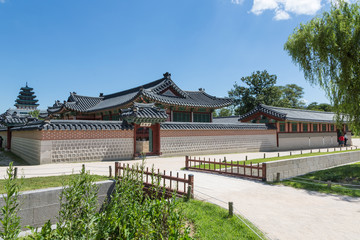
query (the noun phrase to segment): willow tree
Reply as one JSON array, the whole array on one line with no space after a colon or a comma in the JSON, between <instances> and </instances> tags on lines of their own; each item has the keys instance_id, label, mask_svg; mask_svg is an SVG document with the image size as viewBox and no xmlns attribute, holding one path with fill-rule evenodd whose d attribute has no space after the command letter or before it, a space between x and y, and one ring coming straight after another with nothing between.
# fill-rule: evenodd
<instances>
[{"instance_id":1,"label":"willow tree","mask_svg":"<svg viewBox=\"0 0 360 240\"><path fill-rule=\"evenodd\" d=\"M345 115L354 131L359 132L360 128L360 11L360 7L359 2L351 4L341 0L332 4L330 10L315 18L305 24L301 24L288 39L285 44L284 48L292 58L293 62L298 65L303 72L306 80L313 84L318 85L323 88L333 105L339 121L344 120Z\"/></svg>"}]
</instances>

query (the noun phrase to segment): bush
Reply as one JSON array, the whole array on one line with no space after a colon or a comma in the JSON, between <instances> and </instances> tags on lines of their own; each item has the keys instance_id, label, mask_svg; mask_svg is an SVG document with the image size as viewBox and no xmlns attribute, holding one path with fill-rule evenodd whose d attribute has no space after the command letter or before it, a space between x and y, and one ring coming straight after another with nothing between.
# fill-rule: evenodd
<instances>
[{"instance_id":1,"label":"bush","mask_svg":"<svg viewBox=\"0 0 360 240\"><path fill-rule=\"evenodd\" d=\"M20 186L18 182L19 180L15 179L15 171L13 167L13 162L11 162L7 171L7 178L5 178L5 190L6 194L3 195L4 205L1 209L0 220L1 225L0 232L0 237L5 240L9 240L16 239L21 230L20 221L20 217L18 216L19 204L19 199L18 201L19 194L19 190Z\"/></svg>"},{"instance_id":2,"label":"bush","mask_svg":"<svg viewBox=\"0 0 360 240\"><path fill-rule=\"evenodd\" d=\"M60 198L61 204L58 222L55 230L52 230L50 221L45 224L40 232L35 233L30 237L33 239L190 239L188 229L185 225L185 219L178 205L178 201L174 196L170 199L165 199L165 192L161 190L160 183L160 178L152 177L154 185L145 195L143 189L143 174L127 169L124 173L121 179L116 182L114 191L110 199L103 205L100 213L96 212L97 206L97 188L91 176L83 169L80 175L71 180L68 187L64 188ZM139 169L145 169L142 164Z\"/></svg>"}]
</instances>

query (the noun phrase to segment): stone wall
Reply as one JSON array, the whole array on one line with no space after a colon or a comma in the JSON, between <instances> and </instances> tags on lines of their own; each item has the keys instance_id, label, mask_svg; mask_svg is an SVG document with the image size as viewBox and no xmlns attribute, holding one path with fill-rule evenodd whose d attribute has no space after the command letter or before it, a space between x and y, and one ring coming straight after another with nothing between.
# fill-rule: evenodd
<instances>
[{"instance_id":1,"label":"stone wall","mask_svg":"<svg viewBox=\"0 0 360 240\"><path fill-rule=\"evenodd\" d=\"M57 222L58 213L60 208L59 194L61 193L63 187L56 187L58 188L53 188L30 191L24 192L20 194L20 208L19 215L21 218L21 226L24 227L28 225L35 227L40 227L50 219L53 224ZM110 193L114 185L114 181L107 181L97 182L99 188L98 195L98 204L99 202L98 210L99 210L104 201ZM4 203L3 198L4 197L0 196L0 208Z\"/></svg>"},{"instance_id":2,"label":"stone wall","mask_svg":"<svg viewBox=\"0 0 360 240\"><path fill-rule=\"evenodd\" d=\"M161 130L161 151L163 155L189 154L196 153L213 153L236 152L270 151L277 149L276 148L276 133L272 130L212 130Z\"/></svg>"},{"instance_id":3,"label":"stone wall","mask_svg":"<svg viewBox=\"0 0 360 240\"><path fill-rule=\"evenodd\" d=\"M131 159L133 156L134 147L132 130L91 130L87 131L81 130L69 130L65 131L49 130L45 131L33 130L25 131L12 131L12 140L11 151L31 164L45 164L63 162L78 162L112 160Z\"/></svg>"},{"instance_id":4,"label":"stone wall","mask_svg":"<svg viewBox=\"0 0 360 240\"><path fill-rule=\"evenodd\" d=\"M319 148L334 147L338 146L337 137L337 132L320 132L318 133L278 133L279 141L279 150L287 150L304 149ZM347 145L351 145L351 134L348 134L349 141Z\"/></svg>"},{"instance_id":5,"label":"stone wall","mask_svg":"<svg viewBox=\"0 0 360 240\"><path fill-rule=\"evenodd\" d=\"M134 151L134 145L133 138L114 138L112 139L93 139L71 140L51 140L45 142L49 142L49 150L51 151L50 160L51 163L62 162L74 162L79 161L83 162L90 161L115 160L126 159L132 159Z\"/></svg>"},{"instance_id":6,"label":"stone wall","mask_svg":"<svg viewBox=\"0 0 360 240\"><path fill-rule=\"evenodd\" d=\"M316 171L325 169L345 164L352 163L360 161L360 151L351 151L351 152L328 154L319 156L305 157L293 159L276 161L266 163L266 175L267 181L275 181L279 172L280 176L280 180L286 179Z\"/></svg>"}]
</instances>

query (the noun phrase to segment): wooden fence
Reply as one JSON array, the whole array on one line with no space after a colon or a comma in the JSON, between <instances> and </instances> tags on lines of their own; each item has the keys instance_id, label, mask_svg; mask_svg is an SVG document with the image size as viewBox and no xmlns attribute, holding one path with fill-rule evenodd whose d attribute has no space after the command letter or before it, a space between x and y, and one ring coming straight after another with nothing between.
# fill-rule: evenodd
<instances>
[{"instance_id":1,"label":"wooden fence","mask_svg":"<svg viewBox=\"0 0 360 240\"><path fill-rule=\"evenodd\" d=\"M187 176L185 173L182 178L178 172L174 176L171 170L168 175L164 169L161 173L159 169L156 170L147 168L145 169L139 169L139 167L130 166L129 164L121 164L115 161L115 178L122 178L125 171L132 171L142 175L143 180L144 190L147 192L154 187L156 187L158 183L161 191L165 190L166 196L169 197L175 192L178 197L186 196L190 197L193 196L194 190L194 177L191 173Z\"/></svg>"},{"instance_id":2,"label":"wooden fence","mask_svg":"<svg viewBox=\"0 0 360 240\"><path fill-rule=\"evenodd\" d=\"M223 174L243 177L255 179L261 179L262 181L266 181L266 163L258 164L252 164L252 162L241 164L237 162L232 161L228 162L225 157L224 160L219 159L218 162L216 159L212 160L209 158L208 160L194 157L186 156L185 159L185 170L195 170Z\"/></svg>"}]
</instances>

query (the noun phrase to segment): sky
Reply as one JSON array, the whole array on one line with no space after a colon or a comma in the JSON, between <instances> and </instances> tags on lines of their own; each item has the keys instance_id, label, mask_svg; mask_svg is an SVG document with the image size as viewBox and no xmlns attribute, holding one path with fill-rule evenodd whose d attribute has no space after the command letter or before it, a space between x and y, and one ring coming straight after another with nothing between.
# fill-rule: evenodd
<instances>
[{"instance_id":1,"label":"sky","mask_svg":"<svg viewBox=\"0 0 360 240\"><path fill-rule=\"evenodd\" d=\"M271 74L278 75L277 86L294 83L304 88L304 100L308 103L315 101L319 103L329 103L323 90L316 86L311 86L283 48L288 37L300 23L305 23L325 10L329 8L329 0L131 0L0 0L0 113L14 107L15 100L21 88L28 82L29 86L34 88L41 110L53 105L55 100L65 101L71 92L76 92L81 95L96 96L100 93L109 94L145 84L161 78L165 72L171 72L173 81L182 89L192 91L203 88L211 95L225 98L235 82L241 83L240 78L251 75L256 70L266 70Z\"/></svg>"}]
</instances>

